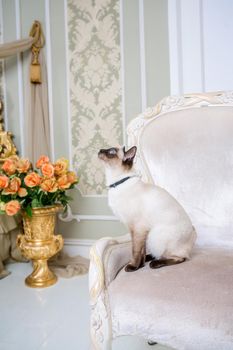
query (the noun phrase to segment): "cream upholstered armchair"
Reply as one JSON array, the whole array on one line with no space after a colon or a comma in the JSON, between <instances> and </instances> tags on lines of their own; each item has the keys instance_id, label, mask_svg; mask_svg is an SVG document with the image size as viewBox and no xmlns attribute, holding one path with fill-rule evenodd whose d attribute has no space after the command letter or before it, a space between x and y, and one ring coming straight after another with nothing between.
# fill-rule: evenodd
<instances>
[{"instance_id":1,"label":"cream upholstered armchair","mask_svg":"<svg viewBox=\"0 0 233 350\"><path fill-rule=\"evenodd\" d=\"M111 341L116 337L126 335L139 335L148 340L157 342L181 350L233 350L233 91L179 96L165 98L156 106L147 110L131 122L128 128L129 145L136 145L138 149L136 167L145 181L153 182L166 189L181 203L190 216L198 234L197 243L191 259L185 263L156 270L150 269L148 265L134 272L128 273L123 268L131 258L131 245L129 235L115 239L108 238L99 240L91 249L90 279L91 325L92 348L100 350L111 349Z\"/></svg>"}]
</instances>

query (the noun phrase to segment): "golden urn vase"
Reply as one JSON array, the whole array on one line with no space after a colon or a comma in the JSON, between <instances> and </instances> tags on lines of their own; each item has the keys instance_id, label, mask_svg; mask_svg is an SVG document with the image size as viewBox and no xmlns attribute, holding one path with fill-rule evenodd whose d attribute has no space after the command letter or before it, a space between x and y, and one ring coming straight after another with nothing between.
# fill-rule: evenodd
<instances>
[{"instance_id":1,"label":"golden urn vase","mask_svg":"<svg viewBox=\"0 0 233 350\"><path fill-rule=\"evenodd\" d=\"M30 217L23 211L23 220L24 234L18 235L17 240L17 244L23 254L27 259L31 259L33 264L33 271L25 280L26 285L30 287L39 288L50 286L57 282L57 276L48 268L48 259L53 256L62 249L64 242L61 235L54 235L56 215L57 212L61 210L62 206L47 206L49 207L32 208L32 217Z\"/></svg>"}]
</instances>

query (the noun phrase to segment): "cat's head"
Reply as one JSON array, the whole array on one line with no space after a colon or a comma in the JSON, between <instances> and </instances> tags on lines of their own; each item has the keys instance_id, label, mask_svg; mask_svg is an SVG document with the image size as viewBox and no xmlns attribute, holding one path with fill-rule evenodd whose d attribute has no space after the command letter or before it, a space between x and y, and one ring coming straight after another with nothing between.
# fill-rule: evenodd
<instances>
[{"instance_id":1,"label":"cat's head","mask_svg":"<svg viewBox=\"0 0 233 350\"><path fill-rule=\"evenodd\" d=\"M138 147L134 146L127 151L126 152L125 147L113 147L106 149L101 149L98 153L98 157L104 162L107 167L114 168L122 168L125 170L129 170L131 169L133 165L133 161L136 154L137 148Z\"/></svg>"}]
</instances>

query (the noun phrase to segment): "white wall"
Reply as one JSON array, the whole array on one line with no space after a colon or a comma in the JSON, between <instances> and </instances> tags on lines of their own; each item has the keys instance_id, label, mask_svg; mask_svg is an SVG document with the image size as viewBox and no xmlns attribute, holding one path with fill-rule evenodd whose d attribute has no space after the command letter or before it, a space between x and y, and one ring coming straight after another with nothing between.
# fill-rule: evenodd
<instances>
[{"instance_id":1,"label":"white wall","mask_svg":"<svg viewBox=\"0 0 233 350\"><path fill-rule=\"evenodd\" d=\"M61 223L59 230L68 238L94 239L107 235L116 235L124 233L126 229L117 222L102 219L108 215L111 219L112 213L108 207L104 181L96 179L97 186L93 181L91 186L86 182L87 174L103 176L94 159L97 145L101 148L106 140L117 127L119 131L119 144L125 140L127 123L147 106L153 106L166 95L216 90L233 89L233 47L231 43L233 35L233 0L116 0L110 2L103 0L96 2L100 6L109 6L110 3L115 4L111 11L115 17L110 19L116 24L116 33L115 46L119 53L117 64L120 77L119 99L116 104L117 113L114 114L113 123L108 119L109 124L100 116L103 127L96 127L95 107L92 108L93 116L81 114L79 110L75 111L70 100L73 98L73 106L82 97L76 88L74 76L80 79L80 65L70 64L71 57L77 58L76 51L80 49L79 42L79 35L85 39L86 31L85 26L78 27L86 12L89 19L93 13L93 1L79 0L0 0L0 26L4 42L27 36L35 18L41 21L46 37L45 52L48 66L49 94L54 158L65 156L73 162L74 154L78 155L77 167L82 168L83 184L83 191L74 190L72 207L73 213L85 215L86 219L80 222ZM23 154L24 136L24 111L26 107L24 86L28 68L26 54L7 60L4 65L3 77L0 81L5 91L5 119L7 128L15 134L15 141L20 153ZM85 128L89 133L90 144L86 146L80 142L81 138L80 132L81 119ZM70 91L71 81L74 81L74 89ZM85 11L79 11L80 7L88 7ZM88 122L93 123L91 133ZM111 91L108 96L111 100ZM88 23L84 17L83 22Z\"/></svg>"},{"instance_id":2,"label":"white wall","mask_svg":"<svg viewBox=\"0 0 233 350\"><path fill-rule=\"evenodd\" d=\"M229 90L233 89L233 47L231 43L233 35L233 0L168 0L169 29L170 67L170 74L171 94L178 94L194 92Z\"/></svg>"},{"instance_id":3,"label":"white wall","mask_svg":"<svg viewBox=\"0 0 233 350\"><path fill-rule=\"evenodd\" d=\"M116 221L110 221L112 214L108 206L103 170L97 159L97 152L101 148L125 142L127 123L149 105L154 105L165 95L170 93L167 11L167 0L101 0L97 1L75 0L0 0L0 26L3 42L13 41L18 38L27 37L34 19L41 21L47 43L44 48L48 71L49 109L51 121L51 139L53 158L66 157L80 176L79 190L73 190L72 212L86 217L80 222L60 223L59 231L69 238L83 238L93 239L103 236L121 234L127 230ZM6 60L0 85L4 91L5 111L4 115L6 126L15 136L15 142L20 155L28 156L24 153L25 113L28 104L25 83L28 78L28 52ZM97 72L94 61L103 63ZM94 74L99 77L94 82L91 78ZM97 92L103 98L96 101Z\"/></svg>"}]
</instances>

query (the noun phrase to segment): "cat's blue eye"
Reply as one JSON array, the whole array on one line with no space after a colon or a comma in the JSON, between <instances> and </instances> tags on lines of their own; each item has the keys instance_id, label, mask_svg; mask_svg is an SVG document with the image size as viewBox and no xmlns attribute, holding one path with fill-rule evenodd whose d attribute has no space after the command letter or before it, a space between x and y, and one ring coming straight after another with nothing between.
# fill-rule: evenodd
<instances>
[{"instance_id":1,"label":"cat's blue eye","mask_svg":"<svg viewBox=\"0 0 233 350\"><path fill-rule=\"evenodd\" d=\"M117 153L116 149L113 148L109 150L109 154L114 155Z\"/></svg>"}]
</instances>

